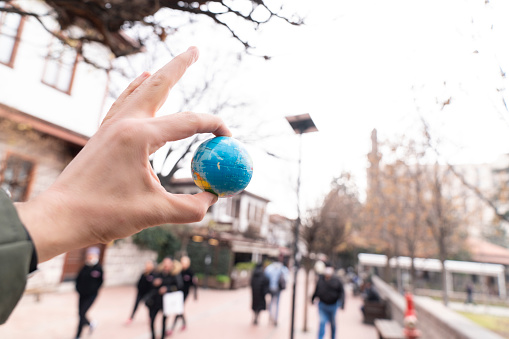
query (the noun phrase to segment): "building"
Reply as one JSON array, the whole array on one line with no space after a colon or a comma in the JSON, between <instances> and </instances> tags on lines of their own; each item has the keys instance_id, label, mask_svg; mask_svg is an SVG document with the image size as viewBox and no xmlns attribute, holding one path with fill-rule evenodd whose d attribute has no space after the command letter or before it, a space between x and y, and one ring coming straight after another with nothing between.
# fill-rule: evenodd
<instances>
[{"instance_id":1,"label":"building","mask_svg":"<svg viewBox=\"0 0 509 339\"><path fill-rule=\"evenodd\" d=\"M508 200L509 184L509 155L505 154L492 163L476 164L443 164L438 167L438 171L441 176L441 193L444 200L454 201L454 210L456 215L461 217L459 224L465 232L464 250L468 252L469 259L476 262L470 266L483 265L497 265L497 273L477 278L473 272L457 272L471 275L478 289L483 290L496 285L500 295L505 298L506 292L505 284L509 277L509 241L506 237L509 233L509 223L499 218L495 212L495 207L500 215L507 215L509 208ZM379 176L386 174L396 166L384 163L381 154L378 149L378 142L376 136L376 129L372 134L372 150L368 156L370 163L368 171L368 199L374 199L383 187ZM421 251L415 255L429 258L438 255L432 240L426 247L426 251ZM424 174L421 178L433 177L434 165L425 165L420 168ZM459 287L466 279L454 277ZM429 281L433 280L433 273L427 272L425 276ZM458 246L459 240L450 245ZM404 177L404 172L395 174Z\"/></svg>"},{"instance_id":2,"label":"building","mask_svg":"<svg viewBox=\"0 0 509 339\"><path fill-rule=\"evenodd\" d=\"M293 220L277 214L269 215L269 228L267 236L267 242L276 244L279 246L288 248L292 248L294 240L293 228L295 224L295 220Z\"/></svg>"},{"instance_id":3,"label":"building","mask_svg":"<svg viewBox=\"0 0 509 339\"><path fill-rule=\"evenodd\" d=\"M291 221L281 216L268 216L267 207L269 200L245 190L232 197L219 199L217 203L211 206L204 219L200 222L189 224L187 231L182 234L181 241L185 243L186 252L191 258L196 272L201 276L201 274L227 277L228 283L221 288L237 288L249 285L250 272L244 268L253 262L259 262L266 259L273 259L281 256L289 258L288 240L291 235ZM169 182L162 180L163 185L167 191L177 194L194 194L200 192L199 188L195 185L192 178L172 178ZM217 287L213 278L204 280L200 278L198 282Z\"/></svg>"},{"instance_id":4,"label":"building","mask_svg":"<svg viewBox=\"0 0 509 339\"><path fill-rule=\"evenodd\" d=\"M245 190L234 197L219 199L217 203L211 207L204 219L200 222L192 224L196 230L205 229L215 232L222 232L236 235L251 240L281 247L287 247L292 239L291 228L291 220L281 216L273 215L268 216L267 207L269 200ZM200 192L200 189L196 186L191 178L181 178L177 179L172 179L168 184L163 182L163 186L170 192L178 194L194 194Z\"/></svg>"},{"instance_id":5,"label":"building","mask_svg":"<svg viewBox=\"0 0 509 339\"><path fill-rule=\"evenodd\" d=\"M86 63L76 50L64 47L34 18L0 11L0 185L11 193L13 200L24 201L34 197L49 187L68 164L96 131L107 109L108 93L108 77L106 73ZM129 283L136 279L145 259L154 257L153 253L141 251L127 241L108 245L102 244L102 260L106 270L117 273L106 275L106 284L113 284L121 281ZM59 286L62 281L73 280L84 261L84 248L59 256L39 265L39 269L28 281L27 290L46 290ZM0 7L13 6L29 12L47 12L44 2L30 1L0 2ZM119 263L120 258L126 258L135 264L119 270L115 263Z\"/></svg>"},{"instance_id":6,"label":"building","mask_svg":"<svg viewBox=\"0 0 509 339\"><path fill-rule=\"evenodd\" d=\"M0 82L2 86L0 93L0 103L23 113L87 137L95 133L101 121L105 111L104 105L107 95L107 74L83 61L82 57L75 50L62 45L59 41L46 31L36 19L31 17L23 17L14 13L0 12ZM42 2L13 1L8 4L1 2L0 6L15 6L30 12L43 12L48 10Z\"/></svg>"},{"instance_id":7,"label":"building","mask_svg":"<svg viewBox=\"0 0 509 339\"><path fill-rule=\"evenodd\" d=\"M446 164L440 165L439 170L443 176L442 183L444 187L443 193L447 199L454 199L454 197L461 197L461 213L468 224L465 227L470 237L483 238L490 234L494 227L500 227L505 234L509 234L509 223L497 219L493 206L497 208L501 214L509 212L508 194L509 190L509 155L501 155L494 163L472 164L455 164L450 167ZM381 190L379 176L394 168L389 164L384 164L379 150L376 130L373 130L371 137L372 141L372 149L368 156L370 166L367 171L368 193L368 200L373 197ZM423 170L428 176L432 175L433 165L423 166ZM397 175L404 176L403 172Z\"/></svg>"}]
</instances>

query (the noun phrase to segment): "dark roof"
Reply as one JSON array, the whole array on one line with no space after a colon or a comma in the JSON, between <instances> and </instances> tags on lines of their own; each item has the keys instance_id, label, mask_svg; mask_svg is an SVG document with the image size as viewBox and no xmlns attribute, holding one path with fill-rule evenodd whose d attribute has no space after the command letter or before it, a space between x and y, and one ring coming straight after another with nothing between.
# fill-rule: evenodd
<instances>
[{"instance_id":1,"label":"dark roof","mask_svg":"<svg viewBox=\"0 0 509 339\"><path fill-rule=\"evenodd\" d=\"M187 178L171 178L169 186L193 186L195 185L193 179L189 177L190 178L185 177ZM270 202L270 200L245 190L239 194L244 194L266 202Z\"/></svg>"},{"instance_id":2,"label":"dark roof","mask_svg":"<svg viewBox=\"0 0 509 339\"><path fill-rule=\"evenodd\" d=\"M509 265L509 249L489 242L485 240L471 237L467 240L470 252L473 260L478 262L491 263L501 264L505 265Z\"/></svg>"},{"instance_id":3,"label":"dark roof","mask_svg":"<svg viewBox=\"0 0 509 339\"><path fill-rule=\"evenodd\" d=\"M284 222L285 221L294 222L295 220L296 219L291 219L281 215L277 214L271 214L269 217L269 221L272 223Z\"/></svg>"}]
</instances>

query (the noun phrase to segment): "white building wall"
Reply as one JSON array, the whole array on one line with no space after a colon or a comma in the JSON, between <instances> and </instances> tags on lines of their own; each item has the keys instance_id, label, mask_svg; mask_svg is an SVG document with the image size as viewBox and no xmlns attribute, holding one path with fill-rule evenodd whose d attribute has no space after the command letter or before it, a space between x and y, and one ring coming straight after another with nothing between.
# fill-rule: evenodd
<instances>
[{"instance_id":1,"label":"white building wall","mask_svg":"<svg viewBox=\"0 0 509 339\"><path fill-rule=\"evenodd\" d=\"M80 61L76 69L71 95L66 94L42 83L42 79L45 63L45 57L47 53L51 37L34 18L27 17L21 35L21 41L19 45L13 68L0 64L0 102L23 112L79 133L88 136L94 134L98 127L103 113L102 105L106 91L106 73ZM22 8L28 10L42 6L40 2L32 1L17 2Z\"/></svg>"},{"instance_id":2,"label":"white building wall","mask_svg":"<svg viewBox=\"0 0 509 339\"><path fill-rule=\"evenodd\" d=\"M464 213L467 217L469 223L467 228L470 235L474 237L482 237L483 233L491 227L495 221L495 215L494 211L487 203L483 201L471 190L466 187L454 174L450 173L450 181L451 195L461 195L465 200ZM455 170L471 185L479 189L486 198L493 200L497 193L504 185L507 186L508 177L504 178L494 171L503 167L509 163L509 155L503 155L493 163L479 164L470 164L454 165ZM497 206L500 208L504 206ZM502 212L506 211L501 209Z\"/></svg>"},{"instance_id":3,"label":"white building wall","mask_svg":"<svg viewBox=\"0 0 509 339\"><path fill-rule=\"evenodd\" d=\"M35 292L37 293L49 291L56 289L60 285L65 258L66 254L64 253L52 259L42 263L38 264L37 270L28 277L27 282L26 290L28 293Z\"/></svg>"},{"instance_id":4,"label":"white building wall","mask_svg":"<svg viewBox=\"0 0 509 339\"><path fill-rule=\"evenodd\" d=\"M241 200L240 209L238 230L241 232L245 232L247 230L249 223L250 217L248 213L249 213L249 206L250 200L248 196L242 196Z\"/></svg>"},{"instance_id":5,"label":"white building wall","mask_svg":"<svg viewBox=\"0 0 509 339\"><path fill-rule=\"evenodd\" d=\"M123 240L115 242L113 245L107 247L103 260L104 282L105 286L124 285L132 285L136 284L145 267L145 262L148 260L156 261L158 255L153 251L140 249L128 238Z\"/></svg>"}]
</instances>

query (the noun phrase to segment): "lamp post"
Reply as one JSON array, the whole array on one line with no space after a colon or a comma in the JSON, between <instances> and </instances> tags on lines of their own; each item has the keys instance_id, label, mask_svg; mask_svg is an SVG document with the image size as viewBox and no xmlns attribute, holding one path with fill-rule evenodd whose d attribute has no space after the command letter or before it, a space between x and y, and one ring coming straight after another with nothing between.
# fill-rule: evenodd
<instances>
[{"instance_id":1,"label":"lamp post","mask_svg":"<svg viewBox=\"0 0 509 339\"><path fill-rule=\"evenodd\" d=\"M297 259L298 255L298 246L300 222L300 194L301 172L302 144L302 134L312 132L316 132L318 130L309 114L300 114L302 115L288 116L286 118L295 133L299 135L299 151L298 166L297 189L297 217L294 230L293 258L294 264L294 276L292 292L291 326L290 333L290 339L294 338L295 303L298 267L298 263Z\"/></svg>"}]
</instances>

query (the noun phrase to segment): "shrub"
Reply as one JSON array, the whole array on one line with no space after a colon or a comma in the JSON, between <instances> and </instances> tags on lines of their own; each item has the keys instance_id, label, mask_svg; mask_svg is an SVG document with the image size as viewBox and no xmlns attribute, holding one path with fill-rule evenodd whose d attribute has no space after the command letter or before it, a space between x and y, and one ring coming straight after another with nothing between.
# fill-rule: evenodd
<instances>
[{"instance_id":1,"label":"shrub","mask_svg":"<svg viewBox=\"0 0 509 339\"><path fill-rule=\"evenodd\" d=\"M231 280L229 276L225 275L216 275L215 277L217 282L222 283L230 283Z\"/></svg>"}]
</instances>

